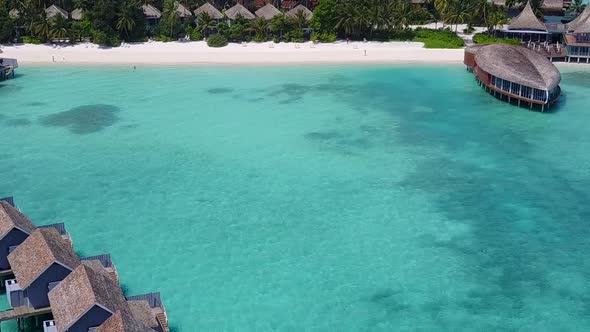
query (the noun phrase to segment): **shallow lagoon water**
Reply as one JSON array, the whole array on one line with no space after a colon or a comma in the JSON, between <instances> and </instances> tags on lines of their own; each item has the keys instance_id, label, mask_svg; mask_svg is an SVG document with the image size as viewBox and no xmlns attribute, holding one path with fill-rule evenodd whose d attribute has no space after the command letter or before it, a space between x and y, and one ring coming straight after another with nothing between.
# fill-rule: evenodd
<instances>
[{"instance_id":1,"label":"shallow lagoon water","mask_svg":"<svg viewBox=\"0 0 590 332\"><path fill-rule=\"evenodd\" d=\"M462 66L410 66L138 67L21 66L18 79L0 83L0 195L14 195L21 210L41 225L64 220L80 255L111 253L127 295L160 290L173 331L534 331L577 331L590 329L590 264L586 257L590 247L590 140L589 129L590 67L563 66L563 98L552 113L537 113L505 104L484 93Z\"/></svg>"}]
</instances>

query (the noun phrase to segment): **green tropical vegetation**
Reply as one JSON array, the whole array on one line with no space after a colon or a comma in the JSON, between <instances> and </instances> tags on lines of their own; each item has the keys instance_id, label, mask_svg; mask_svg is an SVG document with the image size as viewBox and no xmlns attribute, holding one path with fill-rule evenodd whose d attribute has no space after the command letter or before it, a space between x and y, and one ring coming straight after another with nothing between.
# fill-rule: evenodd
<instances>
[{"instance_id":1,"label":"green tropical vegetation","mask_svg":"<svg viewBox=\"0 0 590 332\"><path fill-rule=\"evenodd\" d=\"M485 33L478 33L473 36L473 39L474 43L478 44L493 43L501 43L514 45L518 45L520 44L520 40L516 38L500 38L491 36Z\"/></svg>"},{"instance_id":2,"label":"green tropical vegetation","mask_svg":"<svg viewBox=\"0 0 590 332\"><path fill-rule=\"evenodd\" d=\"M123 41L131 42L144 41L150 38L162 41L171 41L186 37L195 40L208 39L214 35L225 38L228 42L257 41L276 41L301 42L305 40L320 42L332 42L337 39L366 40L410 40L424 42L426 47L447 48L463 47L463 41L455 34L459 24L490 27L507 22L505 10L494 5L489 0L428 0L422 5L413 4L410 0L320 0L313 12L313 17L310 21L303 12L289 17L284 13L269 20L258 18L252 21L239 16L228 24L228 19L216 20L205 13L184 19L178 15L176 0L54 0L55 4L69 12L80 8L83 12L82 20L76 21L57 15L49 19L44 11L49 2L38 0L0 0L0 42L18 40L26 42L71 41L89 41L108 46L118 45ZM162 16L157 20L147 20L143 13L142 6L148 4L161 9ZM430 23L443 22L436 30L421 29L411 30L410 25ZM186 8L193 11L206 0L181 1ZM236 0L214 0L216 8L228 8ZM542 0L533 0L533 6L538 10ZM256 1L250 0L244 4L252 9ZM10 10L18 10L18 16L11 15ZM281 1L273 1L276 6ZM523 0L509 0L514 2Z\"/></svg>"}]
</instances>

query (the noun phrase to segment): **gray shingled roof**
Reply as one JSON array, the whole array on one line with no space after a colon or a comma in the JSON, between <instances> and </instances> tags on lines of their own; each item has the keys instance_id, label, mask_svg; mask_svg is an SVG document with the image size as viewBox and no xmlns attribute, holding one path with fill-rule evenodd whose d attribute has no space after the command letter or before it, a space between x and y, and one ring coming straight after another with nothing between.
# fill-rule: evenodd
<instances>
[{"instance_id":1,"label":"gray shingled roof","mask_svg":"<svg viewBox=\"0 0 590 332\"><path fill-rule=\"evenodd\" d=\"M26 215L23 214L17 209L5 201L0 201L0 239L4 238L13 228L17 228L27 234L30 234L34 232L36 228L35 226Z\"/></svg>"},{"instance_id":2,"label":"gray shingled roof","mask_svg":"<svg viewBox=\"0 0 590 332\"><path fill-rule=\"evenodd\" d=\"M313 17L313 13L306 7L302 5L298 5L292 9L288 11L286 15L290 17L296 17L298 12L303 12L308 20L309 20Z\"/></svg>"},{"instance_id":3,"label":"gray shingled roof","mask_svg":"<svg viewBox=\"0 0 590 332\"><path fill-rule=\"evenodd\" d=\"M114 314L118 310L125 310L125 299L120 287L104 273L96 270L86 265L81 264L61 282L53 289L49 293L49 298L54 318L58 332L63 332L70 328L77 321L91 308L96 305Z\"/></svg>"},{"instance_id":4,"label":"gray shingled roof","mask_svg":"<svg viewBox=\"0 0 590 332\"><path fill-rule=\"evenodd\" d=\"M238 3L239 4L237 4L226 11L225 14L229 19L235 19L240 15L246 19L254 19L256 18L254 14L252 13L242 5Z\"/></svg>"},{"instance_id":5,"label":"gray shingled roof","mask_svg":"<svg viewBox=\"0 0 590 332\"><path fill-rule=\"evenodd\" d=\"M65 267L73 270L80 265L80 259L74 252L70 243L61 236L55 228L38 228L8 256L8 260L18 283L24 289L26 288L42 274L52 264L57 263Z\"/></svg>"},{"instance_id":6,"label":"gray shingled roof","mask_svg":"<svg viewBox=\"0 0 590 332\"><path fill-rule=\"evenodd\" d=\"M64 18L67 19L69 14L68 12L61 8L55 5L51 5L50 7L46 8L45 13L46 11L46 15L48 18L52 18L56 16L56 15L60 15Z\"/></svg>"},{"instance_id":7,"label":"gray shingled roof","mask_svg":"<svg viewBox=\"0 0 590 332\"><path fill-rule=\"evenodd\" d=\"M263 19L269 20L276 16L281 15L281 11L276 8L271 4L269 3L267 4L256 11L255 14L258 17L265 18Z\"/></svg>"},{"instance_id":8,"label":"gray shingled roof","mask_svg":"<svg viewBox=\"0 0 590 332\"><path fill-rule=\"evenodd\" d=\"M149 18L160 18L161 16L161 12L156 8L151 5L147 4L149 5L142 5L142 9L145 16Z\"/></svg>"},{"instance_id":9,"label":"gray shingled roof","mask_svg":"<svg viewBox=\"0 0 590 332\"><path fill-rule=\"evenodd\" d=\"M526 30L543 31L547 31L546 26L535 16L529 1L519 15L511 20L508 29L511 30Z\"/></svg>"},{"instance_id":10,"label":"gray shingled roof","mask_svg":"<svg viewBox=\"0 0 590 332\"><path fill-rule=\"evenodd\" d=\"M124 310L118 310L110 317L97 328L95 332L155 332L155 330L147 326L136 319L129 313Z\"/></svg>"},{"instance_id":11,"label":"gray shingled roof","mask_svg":"<svg viewBox=\"0 0 590 332\"><path fill-rule=\"evenodd\" d=\"M223 14L221 12L208 2L207 2L201 6L194 11L196 17L202 13L207 13L211 18L216 19L221 19L223 18Z\"/></svg>"},{"instance_id":12,"label":"gray shingled roof","mask_svg":"<svg viewBox=\"0 0 590 332\"><path fill-rule=\"evenodd\" d=\"M502 79L515 83L542 90L550 90L556 87L559 83L561 79L559 70L548 59L534 51L524 47L504 44L490 44L481 47L475 51L475 61L478 67L490 74Z\"/></svg>"}]
</instances>

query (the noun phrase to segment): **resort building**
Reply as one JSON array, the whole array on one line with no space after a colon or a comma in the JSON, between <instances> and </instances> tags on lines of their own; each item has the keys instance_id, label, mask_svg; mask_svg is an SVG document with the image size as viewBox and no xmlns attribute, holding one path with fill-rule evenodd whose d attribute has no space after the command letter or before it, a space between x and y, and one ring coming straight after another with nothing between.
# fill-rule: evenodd
<instances>
[{"instance_id":1,"label":"resort building","mask_svg":"<svg viewBox=\"0 0 590 332\"><path fill-rule=\"evenodd\" d=\"M313 12L312 12L306 7L302 5L297 5L297 6L290 10L286 13L287 16L292 18L296 18L299 13L303 13L307 20L310 21L313 16Z\"/></svg>"},{"instance_id":2,"label":"resort building","mask_svg":"<svg viewBox=\"0 0 590 332\"><path fill-rule=\"evenodd\" d=\"M496 29L496 34L502 37L517 38L523 41L543 42L551 40L551 36L545 24L540 21L535 15L529 2L528 1L521 13L510 21L510 24L504 26L500 29Z\"/></svg>"},{"instance_id":3,"label":"resort building","mask_svg":"<svg viewBox=\"0 0 590 332\"><path fill-rule=\"evenodd\" d=\"M178 2L176 2L174 3L176 14L183 20L187 18L192 17L192 15L191 11L184 6Z\"/></svg>"},{"instance_id":4,"label":"resort building","mask_svg":"<svg viewBox=\"0 0 590 332\"><path fill-rule=\"evenodd\" d=\"M271 4L269 3L258 9L254 14L258 17L264 18L266 20L270 20L276 16L283 15L281 14L283 13Z\"/></svg>"},{"instance_id":5,"label":"resort building","mask_svg":"<svg viewBox=\"0 0 590 332\"><path fill-rule=\"evenodd\" d=\"M109 254L103 254L99 255L91 256L81 258L81 262L86 265L96 270L102 271L106 273L115 283L119 284L118 274L115 266L113 263Z\"/></svg>"},{"instance_id":6,"label":"resort building","mask_svg":"<svg viewBox=\"0 0 590 332\"><path fill-rule=\"evenodd\" d=\"M46 14L47 18L53 18L57 16L60 16L64 18L64 19L68 19L69 15L69 13L63 9L55 5L51 5L51 6L45 9Z\"/></svg>"},{"instance_id":7,"label":"resort building","mask_svg":"<svg viewBox=\"0 0 590 332\"><path fill-rule=\"evenodd\" d=\"M567 24L567 32L564 36L566 46L566 50L569 62L573 61L590 63L590 5L585 7L585 10L575 19Z\"/></svg>"},{"instance_id":8,"label":"resort building","mask_svg":"<svg viewBox=\"0 0 590 332\"><path fill-rule=\"evenodd\" d=\"M195 16L199 16L200 14L205 13L211 17L212 18L219 21L223 19L223 15L221 12L208 2L207 2L201 6L194 11Z\"/></svg>"},{"instance_id":9,"label":"resort building","mask_svg":"<svg viewBox=\"0 0 590 332\"><path fill-rule=\"evenodd\" d=\"M122 310L118 310L112 315L103 323L93 331L96 332L155 332L155 330L147 326L141 322L136 319L131 313ZM46 332L54 332L52 331L43 331Z\"/></svg>"},{"instance_id":10,"label":"resort building","mask_svg":"<svg viewBox=\"0 0 590 332\"><path fill-rule=\"evenodd\" d=\"M558 100L560 93L559 85L561 78L559 71L548 59L534 51L524 47L502 44L483 44L469 47L465 50L464 63L470 71L474 73L477 81L486 91L502 100L512 103L528 105L532 109L535 105L543 111L552 104Z\"/></svg>"},{"instance_id":11,"label":"resort building","mask_svg":"<svg viewBox=\"0 0 590 332\"><path fill-rule=\"evenodd\" d=\"M169 332L167 316L166 311L163 305L160 297L160 293L148 293L148 294L129 296L127 298L127 303L134 317L139 321L156 331L161 332Z\"/></svg>"},{"instance_id":12,"label":"resort building","mask_svg":"<svg viewBox=\"0 0 590 332\"><path fill-rule=\"evenodd\" d=\"M106 273L83 264L81 264L59 284L49 292L49 299L54 319L54 324L56 332L85 332L98 327L111 317L114 313L120 310L127 310L126 301L120 288Z\"/></svg>"},{"instance_id":13,"label":"resort building","mask_svg":"<svg viewBox=\"0 0 590 332\"><path fill-rule=\"evenodd\" d=\"M22 214L15 206L12 198L9 198L0 200L0 275L6 275L11 273L10 266L8 259L8 255L13 251L33 233L37 228L26 215ZM71 241L63 223L58 223L49 225L39 226L39 228L52 228L56 230L65 241Z\"/></svg>"},{"instance_id":14,"label":"resort building","mask_svg":"<svg viewBox=\"0 0 590 332\"><path fill-rule=\"evenodd\" d=\"M48 292L72 272L80 264L80 260L73 250L70 243L61 236L55 228L38 228L8 256L8 261L16 278L5 281L7 297L10 305L14 308L24 306L36 309L49 307Z\"/></svg>"},{"instance_id":15,"label":"resort building","mask_svg":"<svg viewBox=\"0 0 590 332\"><path fill-rule=\"evenodd\" d=\"M248 20L252 20L256 18L257 17L242 5L238 3L237 4L230 8L225 12L225 13L231 24L231 21L236 19L239 17L241 17Z\"/></svg>"},{"instance_id":16,"label":"resort building","mask_svg":"<svg viewBox=\"0 0 590 332\"><path fill-rule=\"evenodd\" d=\"M145 17L146 19L146 24L148 28L154 27L158 24L160 19L162 15L160 11L156 8L153 6L149 4L145 5L142 5L142 9Z\"/></svg>"}]
</instances>

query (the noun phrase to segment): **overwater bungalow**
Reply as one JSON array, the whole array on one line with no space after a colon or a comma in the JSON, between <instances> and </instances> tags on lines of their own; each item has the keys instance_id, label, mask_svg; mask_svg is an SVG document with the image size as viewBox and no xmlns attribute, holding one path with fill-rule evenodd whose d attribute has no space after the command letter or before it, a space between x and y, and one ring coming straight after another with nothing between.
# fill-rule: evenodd
<instances>
[{"instance_id":1,"label":"overwater bungalow","mask_svg":"<svg viewBox=\"0 0 590 332\"><path fill-rule=\"evenodd\" d=\"M76 9L75 9L70 13L71 17L71 19L77 21L81 21L83 18L83 9L78 8Z\"/></svg>"},{"instance_id":2,"label":"overwater bungalow","mask_svg":"<svg viewBox=\"0 0 590 332\"><path fill-rule=\"evenodd\" d=\"M91 331L101 325L119 310L127 310L125 298L119 285L112 280L107 274L86 265L82 263L60 283L49 292L49 300L54 320L52 325L44 322L44 326L49 325L54 327L56 332Z\"/></svg>"},{"instance_id":3,"label":"overwater bungalow","mask_svg":"<svg viewBox=\"0 0 590 332\"><path fill-rule=\"evenodd\" d=\"M12 198L9 200L0 200L0 275L6 275L12 273L8 259L8 255L13 251L33 233L37 228L28 217L19 211L14 204ZM52 228L56 230L64 240L71 242L70 237L65 228L64 223L56 223L54 224L39 226L39 228Z\"/></svg>"},{"instance_id":4,"label":"overwater bungalow","mask_svg":"<svg viewBox=\"0 0 590 332\"><path fill-rule=\"evenodd\" d=\"M13 202L2 200L0 203L0 270L2 271L11 269L7 257L10 252L24 241L28 236L34 232L36 228L29 218L13 206Z\"/></svg>"},{"instance_id":5,"label":"overwater bungalow","mask_svg":"<svg viewBox=\"0 0 590 332\"><path fill-rule=\"evenodd\" d=\"M145 5L142 5L142 9L145 17L146 19L146 24L148 27L154 27L158 24L160 19L162 15L160 11L156 8L153 6L149 4Z\"/></svg>"},{"instance_id":6,"label":"overwater bungalow","mask_svg":"<svg viewBox=\"0 0 590 332\"><path fill-rule=\"evenodd\" d=\"M135 318L132 314L127 311L123 310L118 310L98 327L93 332L155 332L156 330L147 326L143 323ZM53 331L43 331L46 332L55 332Z\"/></svg>"},{"instance_id":7,"label":"overwater bungalow","mask_svg":"<svg viewBox=\"0 0 590 332\"><path fill-rule=\"evenodd\" d=\"M160 297L160 293L150 293L126 297L127 303L134 317L147 326L159 332L169 332L167 314Z\"/></svg>"},{"instance_id":8,"label":"overwater bungalow","mask_svg":"<svg viewBox=\"0 0 590 332\"><path fill-rule=\"evenodd\" d=\"M64 19L68 19L69 15L69 13L63 9L55 5L52 5L45 9L45 11L47 18L53 18L57 16L60 16L64 18Z\"/></svg>"},{"instance_id":9,"label":"overwater bungalow","mask_svg":"<svg viewBox=\"0 0 590 332\"><path fill-rule=\"evenodd\" d=\"M199 16L202 12L207 14L212 18L219 21L223 19L223 14L211 4L207 2L201 6L194 11L195 16Z\"/></svg>"},{"instance_id":10,"label":"overwater bungalow","mask_svg":"<svg viewBox=\"0 0 590 332\"><path fill-rule=\"evenodd\" d=\"M302 5L297 5L297 6L288 11L286 14L288 17L295 18L301 12L303 13L308 21L313 17L313 12L311 11L306 7Z\"/></svg>"},{"instance_id":11,"label":"overwater bungalow","mask_svg":"<svg viewBox=\"0 0 590 332\"><path fill-rule=\"evenodd\" d=\"M119 284L118 274L115 266L113 263L109 254L101 254L99 255L85 257L81 258L81 262L86 265L96 270L102 271L106 272L109 277L116 283Z\"/></svg>"},{"instance_id":12,"label":"overwater bungalow","mask_svg":"<svg viewBox=\"0 0 590 332\"><path fill-rule=\"evenodd\" d=\"M269 3L258 9L255 13L256 16L262 18L266 20L270 20L276 16L282 15L282 12L279 10L274 6Z\"/></svg>"},{"instance_id":13,"label":"overwater bungalow","mask_svg":"<svg viewBox=\"0 0 590 332\"><path fill-rule=\"evenodd\" d=\"M245 19L249 20L253 20L257 17L242 5L238 3L237 4L230 8L225 12L225 14L230 21L234 20L241 16Z\"/></svg>"},{"instance_id":14,"label":"overwater bungalow","mask_svg":"<svg viewBox=\"0 0 590 332\"><path fill-rule=\"evenodd\" d=\"M465 51L464 63L474 74L477 81L486 91L502 100L515 103L528 105L532 109L535 105L543 111L558 100L561 91L559 85L561 78L559 71L548 59L534 51L524 47L504 44L484 44L468 47Z\"/></svg>"},{"instance_id":15,"label":"overwater bungalow","mask_svg":"<svg viewBox=\"0 0 590 332\"><path fill-rule=\"evenodd\" d=\"M10 279L5 281L7 297L10 305L14 308L24 306L36 309L49 307L48 292L71 273L80 263L79 257L75 254L70 242L66 241L55 228L38 228L12 252L8 256L8 260L16 279Z\"/></svg>"},{"instance_id":16,"label":"overwater bungalow","mask_svg":"<svg viewBox=\"0 0 590 332\"><path fill-rule=\"evenodd\" d=\"M584 10L576 19L567 24L567 32L564 36L566 47L566 51L568 58L568 62L573 61L590 63L590 4Z\"/></svg>"}]
</instances>

